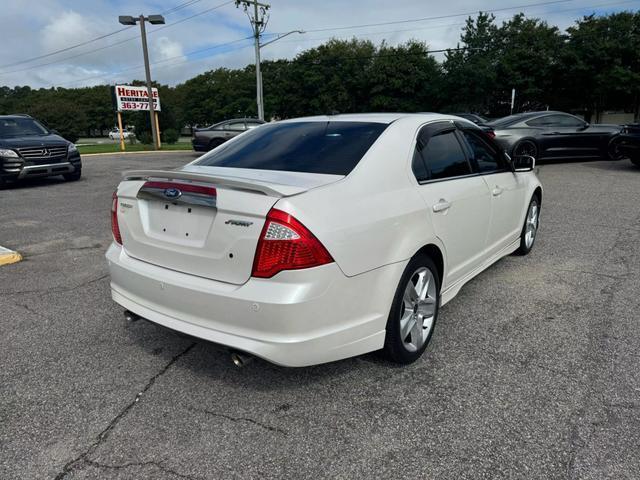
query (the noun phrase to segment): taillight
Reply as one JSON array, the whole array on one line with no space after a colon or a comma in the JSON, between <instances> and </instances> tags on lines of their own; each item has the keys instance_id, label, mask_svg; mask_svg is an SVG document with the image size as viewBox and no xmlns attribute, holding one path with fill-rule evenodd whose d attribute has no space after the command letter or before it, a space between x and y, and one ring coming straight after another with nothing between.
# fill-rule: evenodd
<instances>
[{"instance_id":1,"label":"taillight","mask_svg":"<svg viewBox=\"0 0 640 480\"><path fill-rule=\"evenodd\" d=\"M493 130L486 130L485 133L491 138L495 138L496 136L495 131Z\"/></svg>"},{"instance_id":2,"label":"taillight","mask_svg":"<svg viewBox=\"0 0 640 480\"><path fill-rule=\"evenodd\" d=\"M115 191L112 196L111 217L111 226L113 237L116 243L122 245L122 239L120 231L118 222L117 213L118 199Z\"/></svg>"},{"instance_id":3,"label":"taillight","mask_svg":"<svg viewBox=\"0 0 640 480\"><path fill-rule=\"evenodd\" d=\"M257 246L253 267L252 277L269 278L284 270L303 269L322 265L333 262L332 257L316 237L302 224L288 213L273 208L268 214Z\"/></svg>"}]
</instances>

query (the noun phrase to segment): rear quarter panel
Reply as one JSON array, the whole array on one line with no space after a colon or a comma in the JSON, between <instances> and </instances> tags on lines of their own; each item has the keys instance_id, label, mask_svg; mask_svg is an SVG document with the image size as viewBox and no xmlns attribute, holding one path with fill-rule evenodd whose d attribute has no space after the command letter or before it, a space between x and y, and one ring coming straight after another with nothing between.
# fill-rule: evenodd
<instances>
[{"instance_id":1,"label":"rear quarter panel","mask_svg":"<svg viewBox=\"0 0 640 480\"><path fill-rule=\"evenodd\" d=\"M385 265L408 260L426 243L442 244L434 237L430 218L423 199L419 194L416 181L410 171L410 160L415 143L415 135L421 125L416 119L408 118L396 121L389 126L352 172L341 181L295 196L282 199L275 206L292 214L313 232L328 250L346 276L353 276Z\"/></svg>"}]
</instances>

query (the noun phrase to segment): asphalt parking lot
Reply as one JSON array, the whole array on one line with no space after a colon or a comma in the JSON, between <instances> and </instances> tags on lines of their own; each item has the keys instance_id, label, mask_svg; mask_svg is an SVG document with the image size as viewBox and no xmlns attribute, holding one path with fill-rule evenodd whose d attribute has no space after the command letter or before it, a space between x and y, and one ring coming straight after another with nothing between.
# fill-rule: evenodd
<instances>
[{"instance_id":1,"label":"asphalt parking lot","mask_svg":"<svg viewBox=\"0 0 640 480\"><path fill-rule=\"evenodd\" d=\"M55 179L38 181L0 192L0 245L21 251L24 261L0 269L0 479L66 478L70 479L377 478L449 478L640 479L640 171L627 161L542 165L539 175L546 189L537 244L530 256L505 258L465 286L457 298L443 308L432 342L423 358L409 367L397 367L370 355L305 369L286 369L257 360L241 370L233 366L225 348L181 336L143 321L127 324L119 307L111 301L104 253L111 240L109 214L111 195L123 169L176 167L196 157L191 153L85 157L83 180L74 184Z\"/></svg>"}]
</instances>

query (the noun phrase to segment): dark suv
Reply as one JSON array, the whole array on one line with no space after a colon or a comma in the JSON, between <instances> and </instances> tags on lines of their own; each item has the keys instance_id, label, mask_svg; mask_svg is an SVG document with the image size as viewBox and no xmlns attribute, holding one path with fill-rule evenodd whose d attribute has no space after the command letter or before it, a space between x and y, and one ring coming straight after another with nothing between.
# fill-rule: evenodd
<instances>
[{"instance_id":1,"label":"dark suv","mask_svg":"<svg viewBox=\"0 0 640 480\"><path fill-rule=\"evenodd\" d=\"M0 188L9 181L28 178L61 175L68 181L78 180L81 176L81 158L74 144L64 139L54 131L47 128L28 115L8 115L0 117Z\"/></svg>"},{"instance_id":2,"label":"dark suv","mask_svg":"<svg viewBox=\"0 0 640 480\"><path fill-rule=\"evenodd\" d=\"M239 118L224 121L205 128L195 129L193 134L192 143L194 151L208 151L220 145L226 141L248 130L260 126L266 122L253 118Z\"/></svg>"}]
</instances>

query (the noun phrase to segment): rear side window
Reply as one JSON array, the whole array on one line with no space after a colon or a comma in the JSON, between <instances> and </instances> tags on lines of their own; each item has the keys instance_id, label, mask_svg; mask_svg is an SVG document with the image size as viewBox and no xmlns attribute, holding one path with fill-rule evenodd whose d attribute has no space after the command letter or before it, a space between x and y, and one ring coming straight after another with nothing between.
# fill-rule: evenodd
<instances>
[{"instance_id":1,"label":"rear side window","mask_svg":"<svg viewBox=\"0 0 640 480\"><path fill-rule=\"evenodd\" d=\"M430 179L434 180L467 175L472 173L470 165L454 132L450 131L433 136L430 138L423 152L424 157L430 174Z\"/></svg>"},{"instance_id":2,"label":"rear side window","mask_svg":"<svg viewBox=\"0 0 640 480\"><path fill-rule=\"evenodd\" d=\"M300 172L326 174L346 175L350 173L371 146L386 128L388 124L364 122L294 122L269 124L250 130L233 141L206 155L198 161L196 165Z\"/></svg>"}]
</instances>

